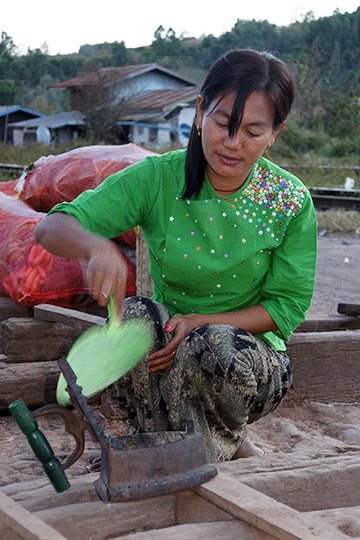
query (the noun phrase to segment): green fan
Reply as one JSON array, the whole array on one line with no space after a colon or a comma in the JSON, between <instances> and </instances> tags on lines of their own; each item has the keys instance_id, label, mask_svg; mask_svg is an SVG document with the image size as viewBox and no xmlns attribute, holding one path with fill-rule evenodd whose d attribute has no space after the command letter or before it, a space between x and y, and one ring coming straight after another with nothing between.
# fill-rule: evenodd
<instances>
[{"instance_id":1,"label":"green fan","mask_svg":"<svg viewBox=\"0 0 360 540\"><path fill-rule=\"evenodd\" d=\"M152 334L148 322L136 320L121 322L117 315L114 299L111 296L108 308L109 316L109 322L102 327L96 326L85 331L76 341L69 352L67 360L77 376L77 384L82 387L82 393L87 397L93 396L113 383L130 370L149 353L153 342ZM62 373L58 381L56 397L59 404L66 406L71 405L70 397L66 389L67 383Z\"/></svg>"}]
</instances>

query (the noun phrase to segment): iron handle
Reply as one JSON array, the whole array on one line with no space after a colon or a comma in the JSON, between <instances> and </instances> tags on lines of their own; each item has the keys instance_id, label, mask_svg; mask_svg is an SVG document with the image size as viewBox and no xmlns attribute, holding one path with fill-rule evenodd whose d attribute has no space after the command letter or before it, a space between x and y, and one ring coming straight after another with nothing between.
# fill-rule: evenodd
<instances>
[{"instance_id":1,"label":"iron handle","mask_svg":"<svg viewBox=\"0 0 360 540\"><path fill-rule=\"evenodd\" d=\"M48 441L39 428L37 423L23 401L19 399L9 405L9 409L11 413L21 430L26 436L29 443L36 456L42 464L45 472L57 492L62 492L70 488L70 484L62 467L55 455Z\"/></svg>"}]
</instances>

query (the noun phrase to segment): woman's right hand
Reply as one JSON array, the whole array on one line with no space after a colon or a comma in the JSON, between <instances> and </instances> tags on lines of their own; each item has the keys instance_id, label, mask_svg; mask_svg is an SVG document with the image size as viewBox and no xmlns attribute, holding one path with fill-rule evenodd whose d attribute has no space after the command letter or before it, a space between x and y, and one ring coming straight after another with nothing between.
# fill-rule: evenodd
<instances>
[{"instance_id":1,"label":"woman's right hand","mask_svg":"<svg viewBox=\"0 0 360 540\"><path fill-rule=\"evenodd\" d=\"M121 318L122 315L124 298L126 293L127 271L127 264L120 254L106 242L103 248L99 250L99 246L94 253L92 253L88 262L87 277L92 296L97 300L99 305L104 307L108 304L111 293L114 297L115 302L118 307L118 313Z\"/></svg>"},{"instance_id":2,"label":"woman's right hand","mask_svg":"<svg viewBox=\"0 0 360 540\"><path fill-rule=\"evenodd\" d=\"M35 228L35 240L51 253L59 257L81 259L88 261L87 279L91 293L101 306L107 306L110 294L114 294L120 316L122 312L122 306L126 291L127 271L127 265L113 242L98 236L84 229L77 219L61 212L57 212L43 218Z\"/></svg>"}]
</instances>

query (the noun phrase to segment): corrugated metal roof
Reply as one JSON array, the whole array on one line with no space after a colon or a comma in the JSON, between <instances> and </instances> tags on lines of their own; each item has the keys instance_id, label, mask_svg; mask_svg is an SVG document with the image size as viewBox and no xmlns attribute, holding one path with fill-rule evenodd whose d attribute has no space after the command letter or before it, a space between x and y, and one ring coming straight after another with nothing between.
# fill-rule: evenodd
<instances>
[{"instance_id":1,"label":"corrugated metal roof","mask_svg":"<svg viewBox=\"0 0 360 540\"><path fill-rule=\"evenodd\" d=\"M36 128L42 126L49 128L55 129L69 125L84 125L84 115L77 111L72 111L70 112L66 112L40 118L37 118L29 120L10 123L8 127L21 128Z\"/></svg>"},{"instance_id":2,"label":"corrugated metal roof","mask_svg":"<svg viewBox=\"0 0 360 540\"><path fill-rule=\"evenodd\" d=\"M89 86L98 85L100 80L102 84L109 84L119 80L129 79L152 71L159 71L184 82L190 85L194 85L195 83L177 73L173 72L154 63L149 64L133 65L114 68L103 68L99 70L55 84L49 86L49 88L67 88L81 86Z\"/></svg>"},{"instance_id":3,"label":"corrugated metal roof","mask_svg":"<svg viewBox=\"0 0 360 540\"><path fill-rule=\"evenodd\" d=\"M138 111L145 110L149 111L154 110L165 110L177 103L182 102L187 102L195 100L199 94L200 86L193 86L191 87L186 87L174 89L167 89L154 91L140 97L127 101L125 107L127 112L132 111Z\"/></svg>"},{"instance_id":4,"label":"corrugated metal roof","mask_svg":"<svg viewBox=\"0 0 360 540\"><path fill-rule=\"evenodd\" d=\"M3 116L21 111L38 117L42 117L46 115L36 112L20 106L16 105L7 105L5 106L0 106L0 116Z\"/></svg>"}]
</instances>

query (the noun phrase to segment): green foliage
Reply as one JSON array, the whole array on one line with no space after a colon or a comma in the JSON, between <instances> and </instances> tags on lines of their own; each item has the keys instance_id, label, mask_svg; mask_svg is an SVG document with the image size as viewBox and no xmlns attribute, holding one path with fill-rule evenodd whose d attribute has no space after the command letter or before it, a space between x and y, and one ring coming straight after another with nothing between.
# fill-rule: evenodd
<instances>
[{"instance_id":1,"label":"green foliage","mask_svg":"<svg viewBox=\"0 0 360 540\"><path fill-rule=\"evenodd\" d=\"M154 38L150 46L136 49L127 49L123 41L93 45L83 44L77 54L50 56L45 47L28 51L25 55L17 56L14 41L5 31L1 32L0 49L0 105L16 103L49 114L70 109L68 92L48 89L50 85L98 68L155 62L180 73L199 83L206 71L215 60L226 51L235 48L251 48L270 51L291 65L299 89L296 104L296 121L292 120L276 146L282 145L283 155L294 158L301 153L323 152L325 157L346 158L358 151L360 126L360 7L355 12L341 14L337 11L330 17L315 18L312 12L307 13L302 20L285 27L279 27L266 21L245 20L237 19L232 29L217 37L211 34L196 38L177 36L171 27L166 29L160 24L154 33Z\"/></svg>"},{"instance_id":2,"label":"green foliage","mask_svg":"<svg viewBox=\"0 0 360 540\"><path fill-rule=\"evenodd\" d=\"M14 101L16 94L17 89L14 81L10 79L0 79L0 104L5 105L11 105L15 102Z\"/></svg>"}]
</instances>

